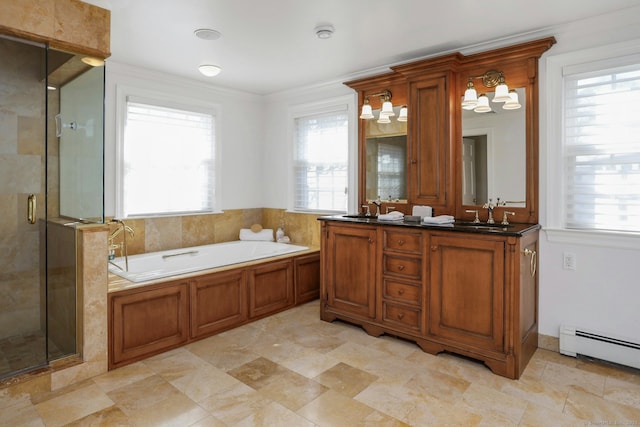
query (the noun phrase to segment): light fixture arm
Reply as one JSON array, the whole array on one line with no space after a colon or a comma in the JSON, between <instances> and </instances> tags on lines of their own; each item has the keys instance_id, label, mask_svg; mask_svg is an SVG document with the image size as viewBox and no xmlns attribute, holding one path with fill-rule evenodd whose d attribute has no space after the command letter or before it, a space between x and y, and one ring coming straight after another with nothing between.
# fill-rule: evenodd
<instances>
[{"instance_id":1,"label":"light fixture arm","mask_svg":"<svg viewBox=\"0 0 640 427\"><path fill-rule=\"evenodd\" d=\"M368 103L370 97L376 97L376 96L380 97L380 101L382 102L387 101L391 101L392 97L392 92L386 89L382 91L377 93L370 94L365 96L364 101L365 99L365 103Z\"/></svg>"},{"instance_id":2,"label":"light fixture arm","mask_svg":"<svg viewBox=\"0 0 640 427\"><path fill-rule=\"evenodd\" d=\"M472 80L478 79L482 79L483 85L488 88L496 87L498 85L505 82L504 74L502 71L494 70L489 70L482 75L474 76L469 76L467 85L473 85Z\"/></svg>"}]
</instances>

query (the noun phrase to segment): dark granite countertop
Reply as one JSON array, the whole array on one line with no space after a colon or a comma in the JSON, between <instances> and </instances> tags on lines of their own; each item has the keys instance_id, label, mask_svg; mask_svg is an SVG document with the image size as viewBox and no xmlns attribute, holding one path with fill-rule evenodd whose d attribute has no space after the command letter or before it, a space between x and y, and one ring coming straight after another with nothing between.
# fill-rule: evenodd
<instances>
[{"instance_id":1,"label":"dark granite countertop","mask_svg":"<svg viewBox=\"0 0 640 427\"><path fill-rule=\"evenodd\" d=\"M482 222L477 224L465 221L457 221L452 224L443 225L425 224L421 222L389 221L378 220L376 217L365 217L353 215L335 215L331 216L318 217L318 221L337 221L347 223L367 225L401 227L410 228L425 229L435 231L439 230L466 233L512 236L521 236L531 231L542 228L539 224L533 224L511 223L508 225L501 225L499 221L494 224L487 224Z\"/></svg>"}]
</instances>

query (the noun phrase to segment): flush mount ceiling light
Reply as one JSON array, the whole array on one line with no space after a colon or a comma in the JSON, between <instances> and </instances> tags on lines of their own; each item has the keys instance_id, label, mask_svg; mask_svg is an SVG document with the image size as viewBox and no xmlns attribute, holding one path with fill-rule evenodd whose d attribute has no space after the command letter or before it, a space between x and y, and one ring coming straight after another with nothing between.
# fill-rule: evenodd
<instances>
[{"instance_id":1,"label":"flush mount ceiling light","mask_svg":"<svg viewBox=\"0 0 640 427\"><path fill-rule=\"evenodd\" d=\"M206 64L204 64L199 66L199 70L204 76L211 77L218 75L221 71L220 67L216 65Z\"/></svg>"},{"instance_id":2,"label":"flush mount ceiling light","mask_svg":"<svg viewBox=\"0 0 640 427\"><path fill-rule=\"evenodd\" d=\"M333 26L331 25L321 25L323 26L318 26L314 29L316 36L320 39L327 39L331 38L334 32L335 31Z\"/></svg>"},{"instance_id":3,"label":"flush mount ceiling light","mask_svg":"<svg viewBox=\"0 0 640 427\"><path fill-rule=\"evenodd\" d=\"M216 40L220 38L221 37L221 33L215 30L206 28L202 28L200 29L195 29L194 34L199 38L205 40Z\"/></svg>"}]
</instances>

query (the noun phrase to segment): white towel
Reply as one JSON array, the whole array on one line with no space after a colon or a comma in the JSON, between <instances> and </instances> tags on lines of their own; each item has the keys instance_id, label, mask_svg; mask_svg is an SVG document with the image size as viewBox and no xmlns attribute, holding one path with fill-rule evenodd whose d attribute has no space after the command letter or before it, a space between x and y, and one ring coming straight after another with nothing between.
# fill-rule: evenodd
<instances>
[{"instance_id":1,"label":"white towel","mask_svg":"<svg viewBox=\"0 0 640 427\"><path fill-rule=\"evenodd\" d=\"M274 241L273 229L263 229L257 233L252 231L251 229L241 229L239 235L239 240L250 241Z\"/></svg>"},{"instance_id":2,"label":"white towel","mask_svg":"<svg viewBox=\"0 0 640 427\"><path fill-rule=\"evenodd\" d=\"M448 215L438 215L440 216L432 217L425 217L422 219L422 223L425 224L436 225L453 224L455 220L454 216Z\"/></svg>"},{"instance_id":3,"label":"white towel","mask_svg":"<svg viewBox=\"0 0 640 427\"><path fill-rule=\"evenodd\" d=\"M432 207L428 206L420 206L418 205L413 207L412 214L414 216L420 216L421 218L428 217L432 217L433 213Z\"/></svg>"},{"instance_id":4,"label":"white towel","mask_svg":"<svg viewBox=\"0 0 640 427\"><path fill-rule=\"evenodd\" d=\"M404 216L405 215L401 212L397 211L391 211L390 213L378 215L378 220L383 221L398 221L403 220Z\"/></svg>"}]
</instances>

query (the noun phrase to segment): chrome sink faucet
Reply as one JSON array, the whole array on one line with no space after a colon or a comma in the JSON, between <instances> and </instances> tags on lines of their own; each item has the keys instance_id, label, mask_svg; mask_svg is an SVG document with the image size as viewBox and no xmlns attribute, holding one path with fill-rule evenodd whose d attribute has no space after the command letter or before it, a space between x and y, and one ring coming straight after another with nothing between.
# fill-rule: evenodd
<instances>
[{"instance_id":1,"label":"chrome sink faucet","mask_svg":"<svg viewBox=\"0 0 640 427\"><path fill-rule=\"evenodd\" d=\"M492 199L488 199L490 200L484 204L482 208L487 209L488 213L488 217L487 222L489 224L494 224L495 222L494 218L493 217L493 209L497 206L492 203Z\"/></svg>"},{"instance_id":2,"label":"chrome sink faucet","mask_svg":"<svg viewBox=\"0 0 640 427\"><path fill-rule=\"evenodd\" d=\"M380 199L370 202L376 206L376 214L373 216L377 216L381 214L381 210L382 202Z\"/></svg>"}]
</instances>

